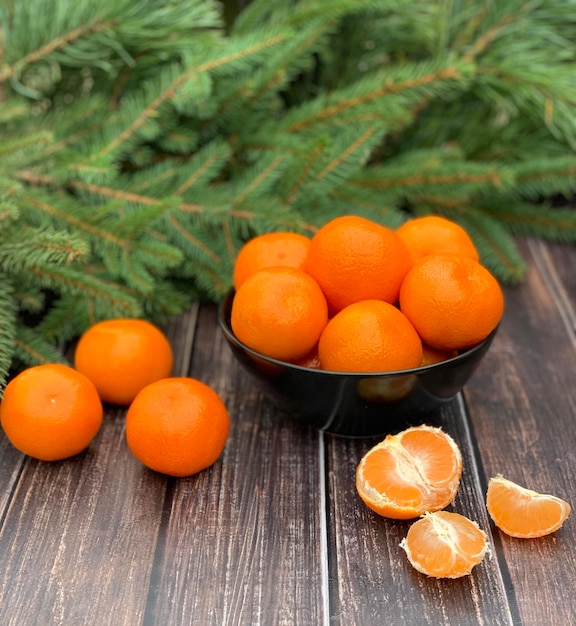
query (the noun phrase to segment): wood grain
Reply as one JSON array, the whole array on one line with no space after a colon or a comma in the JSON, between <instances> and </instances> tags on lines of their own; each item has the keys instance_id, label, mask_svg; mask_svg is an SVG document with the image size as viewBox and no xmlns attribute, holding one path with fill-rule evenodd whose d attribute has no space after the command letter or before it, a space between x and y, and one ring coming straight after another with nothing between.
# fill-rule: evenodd
<instances>
[{"instance_id":1,"label":"wood grain","mask_svg":"<svg viewBox=\"0 0 576 626\"><path fill-rule=\"evenodd\" d=\"M169 509L159 542L145 624L247 624L260 625L321 624L323 611L322 590L320 519L321 502L317 496L319 470L317 452L319 436L316 432L298 428L277 419L273 406L256 392L251 380L240 370L220 335L215 333L214 309L204 308L200 314L190 375L212 386L228 405L233 421L231 434L222 458L213 468L195 477L174 482L164 507Z\"/></svg>"},{"instance_id":2,"label":"wood grain","mask_svg":"<svg viewBox=\"0 0 576 626\"><path fill-rule=\"evenodd\" d=\"M574 512L559 532L539 540L515 540L499 532L487 517L484 496L488 478L498 472L536 489L561 495L576 506L576 339L576 247L529 241L521 246L530 267L525 284L506 290L506 314L495 342L462 394L426 420L441 425L458 441L464 456L464 473L457 499L450 508L476 520L489 534L492 554L467 577L455 581L429 579L412 569L399 545L411 522L387 520L370 511L358 498L354 484L355 466L375 440L344 439L317 433L281 415L274 403L262 396L235 360L218 329L214 305L197 304L164 328L175 350L174 376L190 375L212 386L227 404L232 420L231 434L222 456L211 468L193 477L176 480L145 469L130 453L125 443L124 408L107 407L103 428L87 451L68 461L46 464L22 456L0 431L0 621L1 626L178 626L192 624L201 626L432 625L564 625L576 623L574 546L576 542Z\"/></svg>"},{"instance_id":3,"label":"wood grain","mask_svg":"<svg viewBox=\"0 0 576 626\"><path fill-rule=\"evenodd\" d=\"M576 431L574 427L576 412L576 387L574 380L576 356L574 340L565 323L566 301L562 302L540 269L545 266L545 259L532 260L533 249L527 245L522 249L530 261L527 281L519 287L507 289L505 317L500 331L481 369L467 387L466 395L482 464L487 477L500 473L508 478L538 491L556 494L576 505ZM576 604L574 600L576 569L574 562L575 521L573 514L558 532L548 537L530 541L511 538L494 529L498 542L497 558L513 587L516 605L522 624L576 624ZM566 267L576 266L576 248L563 250Z\"/></svg>"},{"instance_id":4,"label":"wood grain","mask_svg":"<svg viewBox=\"0 0 576 626\"><path fill-rule=\"evenodd\" d=\"M328 448L331 514L334 521L331 537L332 580L336 580L337 587L333 593L332 620L340 624L376 624L383 615L389 624L457 624L462 626L476 624L504 625L511 623L505 588L496 562L488 557L472 571L471 576L456 580L437 580L426 577L412 568L399 544L406 534L413 520L400 521L383 518L367 508L358 497L354 485L355 469L361 457L375 442L332 439ZM427 423L439 425L456 440L463 453L463 477L456 500L448 509L468 516L489 533L489 524L483 501L482 487L468 430L467 418L460 398L428 417Z\"/></svg>"}]
</instances>

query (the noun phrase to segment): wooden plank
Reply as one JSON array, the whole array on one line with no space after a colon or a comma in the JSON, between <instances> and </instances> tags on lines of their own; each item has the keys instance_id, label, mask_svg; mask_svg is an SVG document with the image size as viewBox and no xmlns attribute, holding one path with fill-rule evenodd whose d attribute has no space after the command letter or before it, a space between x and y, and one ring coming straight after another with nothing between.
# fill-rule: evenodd
<instances>
[{"instance_id":1,"label":"wooden plank","mask_svg":"<svg viewBox=\"0 0 576 626\"><path fill-rule=\"evenodd\" d=\"M563 299L538 268L546 265L552 257L542 257L536 262L531 258L535 247L524 245L523 249L530 266L526 282L518 287L506 289L506 312L501 328L485 360L485 365L467 386L466 395L485 473L488 478L498 473L538 491L553 493L575 504L576 482L576 430L573 425L576 412L576 359L574 335L566 321L568 299ZM511 538L494 529L498 549L496 554L515 594L518 613L524 625L576 624L574 548L576 537L576 524L573 514L556 534L537 540L522 540ZM576 265L576 247L565 247L562 252L561 275L573 280L573 269ZM567 282L563 293L574 293Z\"/></svg>"},{"instance_id":2,"label":"wooden plank","mask_svg":"<svg viewBox=\"0 0 576 626\"><path fill-rule=\"evenodd\" d=\"M413 522L383 518L367 508L356 493L354 481L356 467L362 456L378 440L347 440L328 437L327 446L330 516L335 521L329 536L330 577L333 582L331 620L338 624L413 624L424 625L457 624L461 626L482 624L503 625L512 623L504 587L496 561L487 558L475 568L470 576L455 580L438 580L426 577L413 569L399 545ZM458 398L430 416L426 423L439 425L457 441L463 453L463 475L456 501L447 509L467 515L489 533L489 524L480 487L474 451L461 399Z\"/></svg>"},{"instance_id":3,"label":"wooden plank","mask_svg":"<svg viewBox=\"0 0 576 626\"><path fill-rule=\"evenodd\" d=\"M0 621L3 625L44 624L115 624L138 624L142 621L151 570L169 482L166 478L145 469L130 453L125 443L124 410L107 406L103 427L87 451L71 459L54 463L44 463L21 457L24 469L13 491L6 489L11 501L0 532L0 560L3 565L0 577ZM181 317L169 331L172 336L190 337L189 328L195 324L195 312L193 308L190 313ZM185 343L176 342L176 367L180 367L187 358Z\"/></svg>"},{"instance_id":4,"label":"wooden plank","mask_svg":"<svg viewBox=\"0 0 576 626\"><path fill-rule=\"evenodd\" d=\"M321 506L319 486L318 434L279 419L274 406L259 395L252 381L236 362L216 327L214 308L202 308L199 318L190 375L213 387L229 407L232 423L231 433L222 457L214 467L193 478L172 482L165 505L166 517L161 529L152 577L151 592L145 616L145 624L244 624L268 626L276 624L321 624L323 617Z\"/></svg>"},{"instance_id":5,"label":"wooden plank","mask_svg":"<svg viewBox=\"0 0 576 626\"><path fill-rule=\"evenodd\" d=\"M24 467L25 459L11 444L2 429L0 427L0 483L1 487L0 492L0 527L1 529L3 519L6 514L13 493Z\"/></svg>"}]
</instances>

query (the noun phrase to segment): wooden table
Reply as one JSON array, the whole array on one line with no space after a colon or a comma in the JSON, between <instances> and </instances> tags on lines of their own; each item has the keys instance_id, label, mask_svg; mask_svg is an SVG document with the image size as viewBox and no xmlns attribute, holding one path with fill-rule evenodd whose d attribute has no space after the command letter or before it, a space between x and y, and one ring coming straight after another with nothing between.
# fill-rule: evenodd
<instances>
[{"instance_id":1,"label":"wooden table","mask_svg":"<svg viewBox=\"0 0 576 626\"><path fill-rule=\"evenodd\" d=\"M464 392L441 410L442 425L461 445L465 465L461 487L452 509L470 516L489 533L492 554L465 579L431 580L412 569L399 545L411 522L383 519L366 508L355 493L354 472L360 457L375 441L345 439L319 433L281 417L234 360L217 327L215 306L195 306L167 329L177 353L176 374L193 376L214 387L229 407L233 424L225 452L213 467L192 478L172 479L147 470L129 454L124 437L124 409L108 407L102 429L88 451L65 462L43 463L22 456L0 434L0 622L1 626L84 625L322 625L519 624L541 626L576 625L576 513L553 535L537 540L518 540L503 535L491 525L483 503L488 478L498 473L540 491L555 493L576 505L576 247L528 241L521 243L530 270L522 286L506 289L507 307L503 324L490 350Z\"/></svg>"}]
</instances>

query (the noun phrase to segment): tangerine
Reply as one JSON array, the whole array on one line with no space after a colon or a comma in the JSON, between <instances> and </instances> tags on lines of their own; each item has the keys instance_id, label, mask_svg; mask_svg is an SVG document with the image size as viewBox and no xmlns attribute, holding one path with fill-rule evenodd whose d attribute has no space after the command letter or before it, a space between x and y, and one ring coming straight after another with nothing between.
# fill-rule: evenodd
<instances>
[{"instance_id":1,"label":"tangerine","mask_svg":"<svg viewBox=\"0 0 576 626\"><path fill-rule=\"evenodd\" d=\"M18 450L31 457L45 461L61 460L75 455L87 448L100 429L103 418L103 408L95 386L86 376L70 367L60 364L47 364L27 368L7 384L0 407L0 421L9 440Z\"/></svg>"},{"instance_id":2,"label":"tangerine","mask_svg":"<svg viewBox=\"0 0 576 626\"><path fill-rule=\"evenodd\" d=\"M448 351L435 349L423 343L422 347L423 349L423 355L421 365L423 367L431 365L445 361L458 356L458 352L455 350Z\"/></svg>"},{"instance_id":3,"label":"tangerine","mask_svg":"<svg viewBox=\"0 0 576 626\"><path fill-rule=\"evenodd\" d=\"M321 227L312 238L304 269L317 281L325 295L331 312L336 313L354 302L373 299L394 303L397 299L402 281L411 265L410 254L398 236L390 229L372 221L358 216L341 216L328 222Z\"/></svg>"},{"instance_id":4,"label":"tangerine","mask_svg":"<svg viewBox=\"0 0 576 626\"><path fill-rule=\"evenodd\" d=\"M475 522L460 514L446 511L426 512L423 517L412 525L400 545L406 553L409 561L416 570L429 576L437 578L458 578L470 574L474 566L481 562L488 550L487 537L485 532L481 530Z\"/></svg>"},{"instance_id":5,"label":"tangerine","mask_svg":"<svg viewBox=\"0 0 576 626\"><path fill-rule=\"evenodd\" d=\"M161 330L146 320L126 318L101 321L90 327L81 337L76 348L74 358L75 368L91 379L97 389L102 401L120 405L128 405L142 388L155 381L170 376L173 365L173 354L169 341Z\"/></svg>"},{"instance_id":6,"label":"tangerine","mask_svg":"<svg viewBox=\"0 0 576 626\"><path fill-rule=\"evenodd\" d=\"M405 315L391 304L378 300L364 300L345 307L328 322L320 337L318 348L318 356L323 369L342 372L384 372L414 368L420 365L422 358L422 346L419 336Z\"/></svg>"},{"instance_id":7,"label":"tangerine","mask_svg":"<svg viewBox=\"0 0 576 626\"><path fill-rule=\"evenodd\" d=\"M544 494L528 489L499 475L489 480L486 502L488 511L496 526L508 535L519 538L535 538L544 536L556 531L560 528L571 512L571 506L565 501L552 495Z\"/></svg>"},{"instance_id":8,"label":"tangerine","mask_svg":"<svg viewBox=\"0 0 576 626\"><path fill-rule=\"evenodd\" d=\"M259 270L275 266L292 267L298 269L303 269L310 244L310 238L298 233L281 231L263 234L255 237L246 242L240 250L235 261L233 273L233 282L235 290L250 276Z\"/></svg>"},{"instance_id":9,"label":"tangerine","mask_svg":"<svg viewBox=\"0 0 576 626\"><path fill-rule=\"evenodd\" d=\"M326 299L316 281L302 270L286 267L274 267L261 270L249 277L240 287L234 297L231 313L231 325L236 338L250 348L266 356L285 361L296 361L307 355L315 346L327 322L328 314Z\"/></svg>"},{"instance_id":10,"label":"tangerine","mask_svg":"<svg viewBox=\"0 0 576 626\"><path fill-rule=\"evenodd\" d=\"M412 323L424 343L434 348L447 351L464 349L474 346L486 338L498 324L503 314L504 306L504 299L502 291L496 279L484 266L470 258L456 256L430 255L412 267L404 279L400 292L400 309Z\"/></svg>"},{"instance_id":11,"label":"tangerine","mask_svg":"<svg viewBox=\"0 0 576 626\"><path fill-rule=\"evenodd\" d=\"M440 428L423 425L408 428L395 435L390 434L362 457L356 472L356 486L359 496L367 506L382 516L397 519L410 519L418 517L425 513L443 509L454 500L459 486L462 469L462 457L459 448L453 439Z\"/></svg>"},{"instance_id":12,"label":"tangerine","mask_svg":"<svg viewBox=\"0 0 576 626\"><path fill-rule=\"evenodd\" d=\"M405 222L395 231L397 235L403 242L411 255L414 264L427 256L435 254L464 256L479 262L479 253L473 241L465 229L455 222L439 216L429 215L412 219Z\"/></svg>"},{"instance_id":13,"label":"tangerine","mask_svg":"<svg viewBox=\"0 0 576 626\"><path fill-rule=\"evenodd\" d=\"M128 409L126 417L126 438L128 446L134 456L147 467L158 472L177 477L193 475L214 464L223 451L229 434L230 422L226 407L216 392L209 386L195 379L174 377L157 381L147 386L140 391Z\"/></svg>"}]
</instances>

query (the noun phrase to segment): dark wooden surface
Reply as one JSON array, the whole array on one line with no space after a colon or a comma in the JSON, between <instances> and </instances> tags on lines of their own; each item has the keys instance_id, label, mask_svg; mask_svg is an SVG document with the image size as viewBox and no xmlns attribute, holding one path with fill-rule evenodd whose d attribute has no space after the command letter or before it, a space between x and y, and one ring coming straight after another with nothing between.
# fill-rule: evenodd
<instances>
[{"instance_id":1,"label":"dark wooden surface","mask_svg":"<svg viewBox=\"0 0 576 626\"><path fill-rule=\"evenodd\" d=\"M515 540L496 531L486 515L484 496L488 478L498 473L542 491L552 492L576 504L576 247L529 241L522 246L530 270L522 286L507 289L504 322L489 352L462 394L430 419L438 420L459 443L464 457L463 481L452 509L474 518L489 534L492 554L467 577L453 581L428 579L410 567L399 545L411 522L387 520L369 511L355 494L354 471L361 456L375 441L336 438L301 426L279 415L236 363L218 331L214 306L195 306L167 329L178 356L174 374L193 376L214 387L228 406L232 420L231 434L222 457L212 468L187 479L172 479L147 470L130 455L124 440L124 410L108 407L101 431L87 452L64 462L42 463L20 455L0 433L0 622L1 626L84 625L344 625L501 625L567 626L576 623L576 524L574 512L559 532L539 540Z\"/></svg>"}]
</instances>

